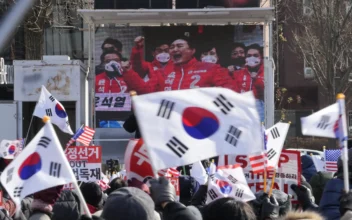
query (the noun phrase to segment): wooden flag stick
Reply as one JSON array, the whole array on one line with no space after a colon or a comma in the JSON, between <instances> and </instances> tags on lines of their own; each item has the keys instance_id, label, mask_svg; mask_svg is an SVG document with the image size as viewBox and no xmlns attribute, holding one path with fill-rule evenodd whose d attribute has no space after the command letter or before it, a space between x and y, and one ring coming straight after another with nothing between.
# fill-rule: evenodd
<instances>
[{"instance_id":1,"label":"wooden flag stick","mask_svg":"<svg viewBox=\"0 0 352 220\"><path fill-rule=\"evenodd\" d=\"M270 197L272 194L272 193L274 186L276 174L276 169L274 169L274 171L271 181L271 185L269 193L269 199Z\"/></svg>"}]
</instances>

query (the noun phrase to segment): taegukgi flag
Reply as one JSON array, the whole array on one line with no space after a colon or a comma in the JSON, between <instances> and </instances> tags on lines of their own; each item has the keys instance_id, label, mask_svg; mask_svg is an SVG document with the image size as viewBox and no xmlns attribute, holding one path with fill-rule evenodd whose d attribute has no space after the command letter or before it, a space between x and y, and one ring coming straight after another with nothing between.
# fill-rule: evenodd
<instances>
[{"instance_id":1,"label":"taegukgi flag","mask_svg":"<svg viewBox=\"0 0 352 220\"><path fill-rule=\"evenodd\" d=\"M48 91L42 84L41 94L39 98L38 102L35 108L33 115L42 118L46 116L50 117L50 121L54 124L58 126L63 132L73 135L73 133L69 123L68 116L66 111L62 104L48 92Z\"/></svg>"},{"instance_id":2,"label":"taegukgi flag","mask_svg":"<svg viewBox=\"0 0 352 220\"><path fill-rule=\"evenodd\" d=\"M267 160L268 168L272 168L276 169L279 161L280 157L286 138L290 125L289 123L278 122L277 124L270 128L265 131L265 135L267 147Z\"/></svg>"},{"instance_id":3,"label":"taegukgi flag","mask_svg":"<svg viewBox=\"0 0 352 220\"><path fill-rule=\"evenodd\" d=\"M23 141L21 140L2 140L0 143L0 157L6 159L13 159L22 151L23 147Z\"/></svg>"},{"instance_id":4,"label":"taegukgi flag","mask_svg":"<svg viewBox=\"0 0 352 220\"><path fill-rule=\"evenodd\" d=\"M141 132L148 150L153 165L156 170L190 164L205 159L220 155L229 154L248 154L251 152L262 152L261 144L262 140L260 119L256 109L255 100L252 92L240 94L224 88L201 88L197 89L160 92L132 97L135 108L135 112Z\"/></svg>"},{"instance_id":5,"label":"taegukgi flag","mask_svg":"<svg viewBox=\"0 0 352 220\"><path fill-rule=\"evenodd\" d=\"M323 137L332 138L336 138L336 129L335 127L339 120L339 104L335 103L321 110L306 117L301 118L302 129L302 133L303 135L307 135Z\"/></svg>"},{"instance_id":6,"label":"taegukgi flag","mask_svg":"<svg viewBox=\"0 0 352 220\"><path fill-rule=\"evenodd\" d=\"M59 141L51 123L47 122L44 126L18 156L5 168L0 177L1 183L17 206L21 204L21 200L27 196L39 191L59 185L64 185L76 181L75 177L63 151L62 147Z\"/></svg>"},{"instance_id":7,"label":"taegukgi flag","mask_svg":"<svg viewBox=\"0 0 352 220\"><path fill-rule=\"evenodd\" d=\"M227 197L231 197L237 200L245 202L253 200L256 198L251 190L248 185L244 175L242 167L238 167L231 169L231 174L221 169L218 169L214 176L209 179L207 197L206 203L209 203L220 198Z\"/></svg>"}]
</instances>

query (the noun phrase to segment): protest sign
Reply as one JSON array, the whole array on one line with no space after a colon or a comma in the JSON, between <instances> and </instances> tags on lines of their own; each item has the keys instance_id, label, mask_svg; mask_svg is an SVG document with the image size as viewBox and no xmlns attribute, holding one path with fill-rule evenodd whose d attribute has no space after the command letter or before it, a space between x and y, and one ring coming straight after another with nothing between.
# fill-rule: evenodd
<instances>
[{"instance_id":1,"label":"protest sign","mask_svg":"<svg viewBox=\"0 0 352 220\"><path fill-rule=\"evenodd\" d=\"M293 184L300 184L301 180L301 167L300 152L294 151L283 150L279 159L278 167L275 178L274 189L278 189L284 192L293 196L292 202L297 202L297 197L293 190L289 187ZM253 174L252 169L250 165L249 160L247 155L229 155L228 160L233 164L239 164L243 169L248 185L254 193L264 189L263 173ZM267 178L267 190L271 185L271 181L274 171L268 171Z\"/></svg>"},{"instance_id":2,"label":"protest sign","mask_svg":"<svg viewBox=\"0 0 352 220\"><path fill-rule=\"evenodd\" d=\"M101 179L101 171L102 151L100 146L71 146L66 149L65 153L71 167L78 181L89 182L94 182Z\"/></svg>"}]
</instances>

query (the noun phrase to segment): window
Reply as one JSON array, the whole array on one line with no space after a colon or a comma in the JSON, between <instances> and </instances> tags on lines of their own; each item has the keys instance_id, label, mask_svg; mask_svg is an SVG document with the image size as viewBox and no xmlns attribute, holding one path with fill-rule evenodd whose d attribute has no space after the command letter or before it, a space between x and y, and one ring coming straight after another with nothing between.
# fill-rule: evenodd
<instances>
[{"instance_id":1,"label":"window","mask_svg":"<svg viewBox=\"0 0 352 220\"><path fill-rule=\"evenodd\" d=\"M303 15L308 16L310 16L312 14L311 1L312 0L303 0Z\"/></svg>"},{"instance_id":2,"label":"window","mask_svg":"<svg viewBox=\"0 0 352 220\"><path fill-rule=\"evenodd\" d=\"M307 65L306 61L304 61L304 78L307 79L314 79L314 72L312 68Z\"/></svg>"},{"instance_id":3,"label":"window","mask_svg":"<svg viewBox=\"0 0 352 220\"><path fill-rule=\"evenodd\" d=\"M349 135L352 135L352 111L348 111L348 131Z\"/></svg>"}]
</instances>

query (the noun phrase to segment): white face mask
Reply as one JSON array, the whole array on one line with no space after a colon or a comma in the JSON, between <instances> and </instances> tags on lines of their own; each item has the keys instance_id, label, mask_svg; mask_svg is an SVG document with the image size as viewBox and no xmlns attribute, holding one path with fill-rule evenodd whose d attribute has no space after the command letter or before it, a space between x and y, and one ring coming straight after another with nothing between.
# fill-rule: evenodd
<instances>
[{"instance_id":1,"label":"white face mask","mask_svg":"<svg viewBox=\"0 0 352 220\"><path fill-rule=\"evenodd\" d=\"M208 63L215 63L213 64L217 63L217 57L213 55L206 55L208 56L204 56L201 60L203 61L201 62Z\"/></svg>"},{"instance_id":2,"label":"white face mask","mask_svg":"<svg viewBox=\"0 0 352 220\"><path fill-rule=\"evenodd\" d=\"M253 57L247 57L246 60L246 65L250 67L254 67L259 65L261 60L259 59L261 58Z\"/></svg>"},{"instance_id":3,"label":"white face mask","mask_svg":"<svg viewBox=\"0 0 352 220\"><path fill-rule=\"evenodd\" d=\"M163 52L165 53L161 53L157 55L156 56L156 60L157 60L162 63L167 63L170 59L170 55L171 54L167 53Z\"/></svg>"}]
</instances>

